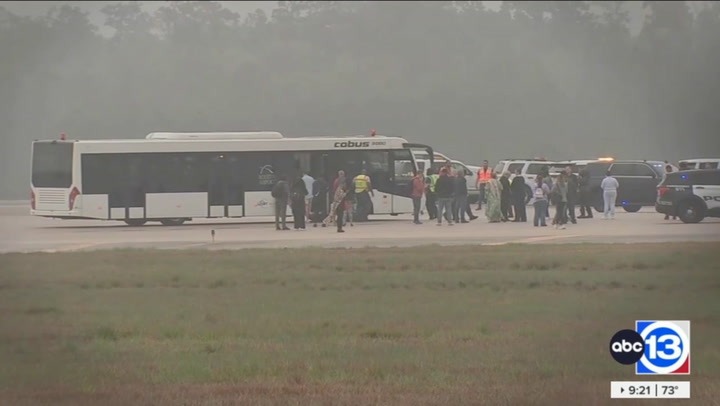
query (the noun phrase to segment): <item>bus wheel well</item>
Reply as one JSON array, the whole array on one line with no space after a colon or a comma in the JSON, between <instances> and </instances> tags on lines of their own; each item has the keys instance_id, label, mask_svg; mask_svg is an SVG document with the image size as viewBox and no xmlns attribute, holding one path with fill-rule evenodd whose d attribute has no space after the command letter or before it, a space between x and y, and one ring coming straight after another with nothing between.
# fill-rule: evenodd
<instances>
[{"instance_id":1,"label":"bus wheel well","mask_svg":"<svg viewBox=\"0 0 720 406\"><path fill-rule=\"evenodd\" d=\"M165 219L160 219L160 223L165 226L177 226L182 225L185 221L189 220L185 218L167 218Z\"/></svg>"},{"instance_id":2,"label":"bus wheel well","mask_svg":"<svg viewBox=\"0 0 720 406\"><path fill-rule=\"evenodd\" d=\"M129 226L134 227L138 227L143 225L148 221L145 219L127 219L123 221Z\"/></svg>"}]
</instances>

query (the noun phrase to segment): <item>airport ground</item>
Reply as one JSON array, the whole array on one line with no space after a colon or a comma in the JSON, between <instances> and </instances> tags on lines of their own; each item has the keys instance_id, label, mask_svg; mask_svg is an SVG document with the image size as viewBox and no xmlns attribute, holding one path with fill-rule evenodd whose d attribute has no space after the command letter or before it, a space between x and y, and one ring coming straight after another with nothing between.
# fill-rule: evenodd
<instances>
[{"instance_id":1,"label":"airport ground","mask_svg":"<svg viewBox=\"0 0 720 406\"><path fill-rule=\"evenodd\" d=\"M0 405L175 405L276 404L501 405L614 404L609 397L611 380L637 380L632 367L617 365L608 352L609 339L619 329L632 328L636 319L690 319L692 324L692 376L655 380L691 380L693 398L676 404L713 405L720 390L720 353L716 344L720 333L720 249L717 220L693 225L665 221L656 212L620 213L615 221L587 220L563 230L533 228L530 224L486 224L482 219L456 227L416 226L403 217L358 224L340 236L331 229L310 229L305 232L278 232L269 224L245 221L172 227L150 226L138 228L94 222L66 222L28 217L25 208L1 207L2 253L0 259ZM216 229L216 243L210 242L209 230Z\"/></svg>"},{"instance_id":2,"label":"airport ground","mask_svg":"<svg viewBox=\"0 0 720 406\"><path fill-rule=\"evenodd\" d=\"M679 221L664 221L662 215L648 207L637 213L627 213L618 208L616 220L606 222L598 216L592 219L580 219L576 225L569 224L566 230L533 227L531 223L488 223L484 216L468 224L460 224L453 227L438 227L428 220L422 225L413 225L409 215L392 216L374 216L370 222L346 228L346 233L338 234L331 228L308 228L307 232L275 231L271 218L252 218L236 220L195 220L182 226L170 227L150 223L141 227L130 227L118 221L64 220L31 217L27 206L0 204L0 252L56 252L121 248L195 249L227 249L297 247L315 246L319 247L410 246L433 244L449 245L458 244L558 243L618 243L692 241L720 241L720 219L709 218L698 224L685 224ZM532 208L528 206L528 217L532 219ZM211 230L215 230L215 241L212 241Z\"/></svg>"}]
</instances>

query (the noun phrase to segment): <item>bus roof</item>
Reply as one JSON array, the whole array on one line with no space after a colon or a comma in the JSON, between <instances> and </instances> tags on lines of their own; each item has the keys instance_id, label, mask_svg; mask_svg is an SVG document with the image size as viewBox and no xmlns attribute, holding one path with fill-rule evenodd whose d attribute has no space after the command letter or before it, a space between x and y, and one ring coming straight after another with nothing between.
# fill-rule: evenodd
<instances>
[{"instance_id":1,"label":"bus roof","mask_svg":"<svg viewBox=\"0 0 720 406\"><path fill-rule=\"evenodd\" d=\"M60 140L36 141L43 142L74 143L78 151L82 153L101 153L186 152L255 151L336 150L372 150L405 149L406 140L402 138L377 136L321 137L304 137L273 139L123 139L58 141Z\"/></svg>"},{"instance_id":2,"label":"bus roof","mask_svg":"<svg viewBox=\"0 0 720 406\"><path fill-rule=\"evenodd\" d=\"M172 140L183 139L197 139L208 140L231 139L279 139L283 138L282 134L278 132L262 132L186 132L182 133L166 132L154 132L147 135L145 139L168 139Z\"/></svg>"}]
</instances>

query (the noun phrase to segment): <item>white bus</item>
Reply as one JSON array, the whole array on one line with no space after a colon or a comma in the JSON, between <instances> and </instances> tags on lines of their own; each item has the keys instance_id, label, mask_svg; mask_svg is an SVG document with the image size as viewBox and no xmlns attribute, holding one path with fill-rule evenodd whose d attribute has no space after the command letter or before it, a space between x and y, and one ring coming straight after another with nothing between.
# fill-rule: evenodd
<instances>
[{"instance_id":1,"label":"white bus","mask_svg":"<svg viewBox=\"0 0 720 406\"><path fill-rule=\"evenodd\" d=\"M290 180L301 171L332 182L341 168L351 179L363 169L368 171L375 193L373 199L373 214L391 214L412 213L411 180L416 165L410 148L425 148L432 154L432 148L418 144L411 144L402 138L378 136L285 138L279 133L260 132L256 133L152 133L144 139L118 140L45 140L32 143L31 214L50 218L119 220L136 227L150 221L158 221L165 225L178 225L194 218L230 218L275 215L271 189L280 175L285 175Z\"/></svg>"}]
</instances>

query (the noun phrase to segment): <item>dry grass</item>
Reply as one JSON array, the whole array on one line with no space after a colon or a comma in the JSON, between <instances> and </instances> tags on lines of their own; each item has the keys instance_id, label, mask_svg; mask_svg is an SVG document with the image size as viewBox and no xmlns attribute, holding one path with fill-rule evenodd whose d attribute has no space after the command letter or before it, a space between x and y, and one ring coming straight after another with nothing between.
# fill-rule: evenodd
<instances>
[{"instance_id":1,"label":"dry grass","mask_svg":"<svg viewBox=\"0 0 720 406\"><path fill-rule=\"evenodd\" d=\"M0 255L0 404L134 404L356 404L420 405L431 404L546 405L564 403L591 405L609 404L609 380L635 380L632 369L615 364L606 350L610 336L619 329L632 327L635 319L691 319L693 332L692 404L716 403L720 392L720 353L716 344L720 333L720 264L717 244L672 244L469 247L427 247L395 249L253 250L220 252L123 250L87 253Z\"/></svg>"}]
</instances>

